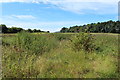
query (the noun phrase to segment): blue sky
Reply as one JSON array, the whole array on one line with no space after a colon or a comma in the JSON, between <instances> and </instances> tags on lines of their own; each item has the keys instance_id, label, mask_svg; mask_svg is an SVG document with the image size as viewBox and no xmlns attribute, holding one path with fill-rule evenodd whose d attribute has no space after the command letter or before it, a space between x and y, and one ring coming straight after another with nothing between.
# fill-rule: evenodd
<instances>
[{"instance_id":1,"label":"blue sky","mask_svg":"<svg viewBox=\"0 0 120 80\"><path fill-rule=\"evenodd\" d=\"M21 27L25 29L31 28L32 29L37 28L35 29L40 29L45 31L49 31L53 32L58 31L63 27L68 27L76 25L81 25L91 23L101 22L105 21L112 20L116 21L118 18L118 0L97 0L99 1L91 0L92 1L86 0L82 1L82 0L61 0L3 0L5 1L0 1L0 7L2 3L2 5L1 10L2 8L2 21L0 18L0 24L5 24L10 27L12 26Z\"/></svg>"}]
</instances>

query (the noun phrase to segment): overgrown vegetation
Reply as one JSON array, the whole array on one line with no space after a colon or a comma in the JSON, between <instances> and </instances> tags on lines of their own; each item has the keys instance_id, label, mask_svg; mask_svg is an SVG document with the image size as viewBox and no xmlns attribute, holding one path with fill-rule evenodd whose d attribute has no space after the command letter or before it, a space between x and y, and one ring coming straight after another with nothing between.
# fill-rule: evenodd
<instances>
[{"instance_id":1,"label":"overgrown vegetation","mask_svg":"<svg viewBox=\"0 0 120 80\"><path fill-rule=\"evenodd\" d=\"M28 33L28 32L23 31L19 33L15 36L13 38L11 41L10 43L10 41L6 43L4 42L3 41L3 45L9 44L13 44L11 45L18 51L24 51L22 52L28 51L34 54L42 54L51 50L51 49L55 49L53 48L57 47L58 41L53 37L40 35L36 35L36 36L33 34Z\"/></svg>"},{"instance_id":2,"label":"overgrown vegetation","mask_svg":"<svg viewBox=\"0 0 120 80\"><path fill-rule=\"evenodd\" d=\"M75 34L63 34L59 33L45 34L33 34L25 32L21 32L16 35L17 36L12 36L8 37L4 36L2 40L3 42L2 51L3 49L3 56L2 60L3 66L3 78L117 78L118 76L117 65L118 67L118 62L117 58L118 54L118 35L116 34L89 34L85 33ZM95 46L93 45L99 46L99 47L102 51L97 50ZM90 54L86 54L88 53L89 50Z\"/></svg>"}]
</instances>

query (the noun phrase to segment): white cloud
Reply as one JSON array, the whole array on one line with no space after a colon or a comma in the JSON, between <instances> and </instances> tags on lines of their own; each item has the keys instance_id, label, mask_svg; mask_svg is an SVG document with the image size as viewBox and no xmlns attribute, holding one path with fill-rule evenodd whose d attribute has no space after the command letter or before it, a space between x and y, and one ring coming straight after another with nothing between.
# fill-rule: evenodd
<instances>
[{"instance_id":1,"label":"white cloud","mask_svg":"<svg viewBox=\"0 0 120 80\"><path fill-rule=\"evenodd\" d=\"M6 20L1 24L5 24L9 27L15 26L16 27L20 27L26 29L30 28L31 29L39 29L45 31L55 32L58 31L63 27L67 27L81 24L83 23L79 21L63 21L49 22L42 22L38 21L34 22L28 22L16 21L12 20L14 21L10 20Z\"/></svg>"},{"instance_id":2,"label":"white cloud","mask_svg":"<svg viewBox=\"0 0 120 80\"><path fill-rule=\"evenodd\" d=\"M62 27L67 26L67 27L72 26L79 24L83 24L79 21L63 21L49 22L38 22L40 21L34 22L27 22L13 21L4 21L3 25L4 24L5 24L10 27L12 26L21 27L25 29L29 29L27 28L34 29L40 29L45 31L56 32L54 31L59 31Z\"/></svg>"},{"instance_id":3,"label":"white cloud","mask_svg":"<svg viewBox=\"0 0 120 80\"><path fill-rule=\"evenodd\" d=\"M118 2L120 0L63 0L65 1L61 0L1 0L0 2L36 2L34 3L45 2L43 3L52 2L52 3L55 2L112 2L110 3L114 2Z\"/></svg>"},{"instance_id":4,"label":"white cloud","mask_svg":"<svg viewBox=\"0 0 120 80\"><path fill-rule=\"evenodd\" d=\"M92 10L92 13L101 14L106 14L117 13L118 1L120 0L63 0L65 1L61 0L4 0L0 1L1 2L19 2L34 3L38 3L47 4L51 4L57 7L58 8L63 10L72 12L80 14L84 14L86 11L84 10Z\"/></svg>"},{"instance_id":5,"label":"white cloud","mask_svg":"<svg viewBox=\"0 0 120 80\"><path fill-rule=\"evenodd\" d=\"M18 17L19 18L20 17L21 19L21 16L24 17L23 15L13 15L11 16L2 16L2 21L0 21L0 24L5 24L9 27L15 26L16 27L21 27L25 29L31 28L32 29L40 29L45 31L56 32L54 31L59 31L62 27L66 26L70 27L69 26L82 24L82 22L78 21L49 21L47 22L43 21L45 22L41 21L36 20L38 19L30 20L25 20L25 21L18 19L17 19L13 17Z\"/></svg>"},{"instance_id":6,"label":"white cloud","mask_svg":"<svg viewBox=\"0 0 120 80\"><path fill-rule=\"evenodd\" d=\"M35 19L35 17L31 15L13 15L10 17L21 19Z\"/></svg>"},{"instance_id":7,"label":"white cloud","mask_svg":"<svg viewBox=\"0 0 120 80\"><path fill-rule=\"evenodd\" d=\"M0 2L25 2L25 0L1 0Z\"/></svg>"},{"instance_id":8,"label":"white cloud","mask_svg":"<svg viewBox=\"0 0 120 80\"><path fill-rule=\"evenodd\" d=\"M120 0L63 0L65 1L61 0L2 0L2 1L0 0L0 2L4 3L13 2L18 2L33 3L51 4L56 6L58 8L63 10L72 12L80 14L88 13L89 15L89 13L100 14L113 14L117 13L118 9L117 10L118 1ZM32 26L30 28L38 28L38 27L43 30L49 30L53 32L53 31L57 31L61 28L55 27L57 26L61 27L66 26L70 26L78 24L82 24L81 23L80 21L66 21L50 22L37 22L39 21L31 22L23 22L17 21L14 19L12 18L23 19L35 19L35 17L31 15L13 15L11 16L7 16L4 21L5 24L11 26L16 26L20 27L19 26L23 28L29 28L28 26Z\"/></svg>"},{"instance_id":9,"label":"white cloud","mask_svg":"<svg viewBox=\"0 0 120 80\"><path fill-rule=\"evenodd\" d=\"M59 8L63 10L65 10L77 13L82 14L87 11L84 10L92 10L94 13L99 14L97 13L103 14L101 13L106 14L104 13L108 14L109 12L109 14L113 13L117 13L118 3L119 0L63 0L65 1L61 0L57 0L59 1L53 0L48 0L44 3L48 4L52 4L55 5Z\"/></svg>"},{"instance_id":10,"label":"white cloud","mask_svg":"<svg viewBox=\"0 0 120 80\"><path fill-rule=\"evenodd\" d=\"M92 13L97 14L112 14L117 13L117 7L118 9L117 4L112 4L114 5L106 3L102 3L98 2L100 3L96 2L79 2L77 3L71 3L65 4L61 6L60 7L60 8L73 12L79 13L83 13L92 14L90 13L94 14Z\"/></svg>"}]
</instances>

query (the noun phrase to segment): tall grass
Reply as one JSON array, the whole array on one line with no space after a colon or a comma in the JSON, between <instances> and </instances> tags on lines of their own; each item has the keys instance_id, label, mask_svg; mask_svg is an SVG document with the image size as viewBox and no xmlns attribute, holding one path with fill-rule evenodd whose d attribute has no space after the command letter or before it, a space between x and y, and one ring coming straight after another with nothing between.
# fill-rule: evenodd
<instances>
[{"instance_id":1,"label":"tall grass","mask_svg":"<svg viewBox=\"0 0 120 80\"><path fill-rule=\"evenodd\" d=\"M110 35L96 35L95 34L94 39L87 40L90 38L92 38L91 35L82 33L83 34L73 35L72 36L61 34L43 34L45 35L39 34L32 34L24 32L22 32L12 37L5 37L3 38L4 44L2 48L3 50L3 56L2 60L3 64L3 77L6 78L12 77L13 78L117 78L118 76L117 69L118 63L117 56L118 51L117 53L118 46L115 44L118 44L117 37L118 36ZM91 54L86 54L87 50L89 50L89 48L94 48L93 44L94 45L98 46L103 50L101 51L92 51ZM80 49L77 51L73 51L73 47L76 49ZM88 48L86 49L85 43L86 44ZM71 36L72 37L72 41L74 42L71 42ZM75 48L79 46L81 48ZM84 46L80 46L83 45L84 43ZM73 45L76 44L76 46ZM64 35L63 37L61 36Z\"/></svg>"},{"instance_id":2,"label":"tall grass","mask_svg":"<svg viewBox=\"0 0 120 80\"><path fill-rule=\"evenodd\" d=\"M14 48L18 49L17 48L20 50L25 51L29 51L30 53L37 54L42 54L46 52L48 52L52 49L56 48L58 43L56 39L53 37L54 38L48 37L46 37L42 35L34 35L27 32L19 32L21 33L17 33L19 34L15 37L14 38L13 42L12 42L14 45L13 44Z\"/></svg>"}]
</instances>

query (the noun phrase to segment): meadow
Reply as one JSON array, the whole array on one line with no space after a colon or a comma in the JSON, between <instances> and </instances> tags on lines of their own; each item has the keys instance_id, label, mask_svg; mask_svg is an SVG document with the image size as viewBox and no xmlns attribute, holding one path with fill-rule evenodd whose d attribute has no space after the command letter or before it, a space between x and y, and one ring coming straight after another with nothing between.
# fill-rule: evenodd
<instances>
[{"instance_id":1,"label":"meadow","mask_svg":"<svg viewBox=\"0 0 120 80\"><path fill-rule=\"evenodd\" d=\"M118 78L118 41L118 34L104 33L91 33L93 34L85 33L56 33L34 34L26 32L21 32L15 35L3 35L2 40L2 53L3 51L2 58L2 64L3 70L2 68L3 78Z\"/></svg>"}]
</instances>

